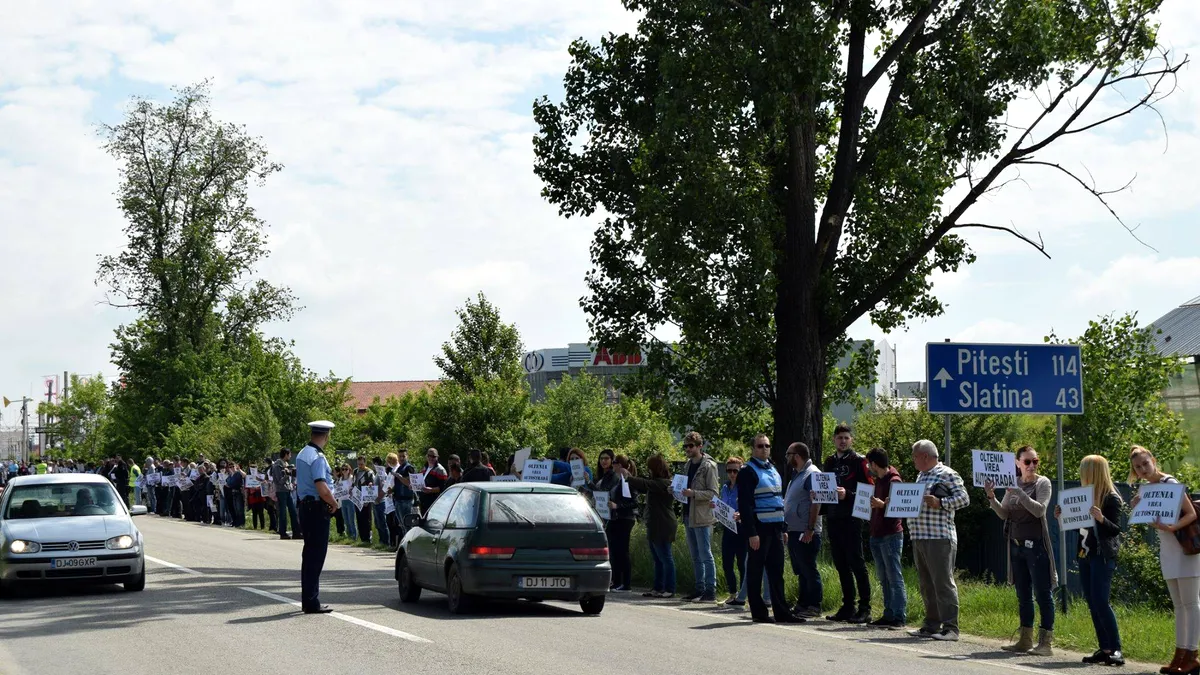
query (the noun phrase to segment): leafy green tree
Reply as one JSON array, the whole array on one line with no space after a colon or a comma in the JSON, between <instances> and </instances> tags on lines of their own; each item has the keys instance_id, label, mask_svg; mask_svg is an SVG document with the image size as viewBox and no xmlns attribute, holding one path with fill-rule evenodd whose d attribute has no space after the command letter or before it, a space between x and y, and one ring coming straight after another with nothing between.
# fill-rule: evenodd
<instances>
[{"instance_id":1,"label":"leafy green tree","mask_svg":"<svg viewBox=\"0 0 1200 675\"><path fill-rule=\"evenodd\" d=\"M118 162L121 178L116 195L127 222L125 246L119 253L100 257L98 280L110 305L137 310L139 318L117 330L112 356L123 376L114 398L114 445L127 450L160 444L172 426L220 412L225 403L220 397L224 384L236 368L234 349L252 337L263 322L289 317L294 308L291 292L250 277L256 265L267 255L264 223L249 204L249 186L282 169L269 160L263 144L236 125L218 122L211 116L207 82L178 90L174 100L166 104L135 98L121 123L101 126L106 149Z\"/></svg>"},{"instance_id":2,"label":"leafy green tree","mask_svg":"<svg viewBox=\"0 0 1200 675\"><path fill-rule=\"evenodd\" d=\"M37 411L51 421L45 425L48 434L61 440L63 445L62 451L54 453L67 458L83 461L98 461L105 458L108 417L111 400L109 388L102 373L89 378L72 373L66 395L59 403L40 403Z\"/></svg>"},{"instance_id":3,"label":"leafy green tree","mask_svg":"<svg viewBox=\"0 0 1200 675\"><path fill-rule=\"evenodd\" d=\"M441 356L434 358L435 363L442 371L446 379L457 383L468 390L473 389L477 380L483 378L502 378L512 380L524 376L519 363L524 349L518 332L514 324L504 324L500 317L498 309L480 292L474 301L468 298L464 307L456 311L460 323L453 333L450 341L443 344Z\"/></svg>"},{"instance_id":4,"label":"leafy green tree","mask_svg":"<svg viewBox=\"0 0 1200 675\"><path fill-rule=\"evenodd\" d=\"M641 15L636 32L573 43L562 102L542 98L534 104L536 172L544 183L543 195L566 216L603 216L593 243L585 306L595 341L624 350L651 341L649 366L697 401L719 399L735 407L772 409L776 461L789 441L803 440L821 454L824 400L830 369L848 348L847 329L865 315L886 332L944 311L929 282L932 272L952 273L975 258L960 233L969 227L1007 231L1044 252L1041 242L1009 226L974 222L966 215L973 205L1019 172L1028 181L1038 169L1063 173L1103 202L1105 191L1042 155L1052 143L1123 117L1158 100L1183 62L1158 47L1152 17L1162 0L1081 0L1077 2L942 0L623 0L626 8ZM1009 115L1011 104L1037 90L1045 109L1025 125ZM680 328L679 345L653 343L652 331L666 323ZM1104 94L1126 94L1139 87L1145 90L1113 108Z\"/></svg>"},{"instance_id":5,"label":"leafy green tree","mask_svg":"<svg viewBox=\"0 0 1200 675\"><path fill-rule=\"evenodd\" d=\"M281 443L280 423L265 395L260 390L246 402L236 407L226 416L225 437L221 456L238 461L244 466L254 461L259 461L278 452Z\"/></svg>"},{"instance_id":6,"label":"leafy green tree","mask_svg":"<svg viewBox=\"0 0 1200 675\"><path fill-rule=\"evenodd\" d=\"M1084 406L1084 415L1065 416L1063 425L1065 469L1073 476L1083 455L1099 454L1109 459L1118 480L1129 471L1129 448L1136 443L1152 450L1158 460L1171 470L1180 469L1188 448L1188 441L1179 416L1166 406L1162 394L1172 376L1181 372L1183 365L1179 358L1158 354L1152 329L1139 326L1135 312L1118 317L1108 315L1090 323L1084 334L1075 343L1081 347ZM1052 343L1064 343L1062 339L1052 333L1045 340Z\"/></svg>"}]
</instances>

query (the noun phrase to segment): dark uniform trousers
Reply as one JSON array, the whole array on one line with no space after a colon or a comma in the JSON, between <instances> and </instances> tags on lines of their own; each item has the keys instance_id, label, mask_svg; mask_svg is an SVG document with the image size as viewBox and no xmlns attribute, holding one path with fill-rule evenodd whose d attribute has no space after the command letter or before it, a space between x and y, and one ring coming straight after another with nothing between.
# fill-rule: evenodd
<instances>
[{"instance_id":1,"label":"dark uniform trousers","mask_svg":"<svg viewBox=\"0 0 1200 675\"><path fill-rule=\"evenodd\" d=\"M299 518L304 540L302 554L301 581L301 603L303 609L314 609L320 607L319 594L319 581L324 565L328 547L330 514L324 502L319 499L306 498L299 503Z\"/></svg>"},{"instance_id":2,"label":"dark uniform trousers","mask_svg":"<svg viewBox=\"0 0 1200 675\"><path fill-rule=\"evenodd\" d=\"M765 618L770 614L762 598L761 589L764 572L769 582L773 608L777 618L788 615L788 608L785 595L784 574L785 523L761 523L756 524L760 543L757 551L747 545L747 567L746 572L748 601L750 605L752 617Z\"/></svg>"}]
</instances>

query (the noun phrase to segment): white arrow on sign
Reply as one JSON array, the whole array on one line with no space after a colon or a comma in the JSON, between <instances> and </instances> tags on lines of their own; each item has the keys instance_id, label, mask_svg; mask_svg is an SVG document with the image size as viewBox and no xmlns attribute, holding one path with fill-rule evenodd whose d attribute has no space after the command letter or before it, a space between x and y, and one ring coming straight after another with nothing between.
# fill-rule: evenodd
<instances>
[{"instance_id":1,"label":"white arrow on sign","mask_svg":"<svg viewBox=\"0 0 1200 675\"><path fill-rule=\"evenodd\" d=\"M937 375L934 378L934 380L939 381L943 390L946 386L947 381L955 379L949 374L945 368L941 368Z\"/></svg>"}]
</instances>

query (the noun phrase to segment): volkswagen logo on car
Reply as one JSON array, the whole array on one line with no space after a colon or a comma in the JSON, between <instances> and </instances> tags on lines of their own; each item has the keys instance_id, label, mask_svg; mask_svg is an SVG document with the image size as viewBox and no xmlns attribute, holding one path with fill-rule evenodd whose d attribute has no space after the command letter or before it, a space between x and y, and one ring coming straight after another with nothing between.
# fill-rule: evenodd
<instances>
[{"instance_id":1,"label":"volkswagen logo on car","mask_svg":"<svg viewBox=\"0 0 1200 675\"><path fill-rule=\"evenodd\" d=\"M68 550L73 552L79 550L79 545L77 541L70 541L68 544Z\"/></svg>"},{"instance_id":2,"label":"volkswagen logo on car","mask_svg":"<svg viewBox=\"0 0 1200 675\"><path fill-rule=\"evenodd\" d=\"M523 365L527 373L532 373L541 371L545 364L545 356L540 352L529 352L524 356Z\"/></svg>"}]
</instances>

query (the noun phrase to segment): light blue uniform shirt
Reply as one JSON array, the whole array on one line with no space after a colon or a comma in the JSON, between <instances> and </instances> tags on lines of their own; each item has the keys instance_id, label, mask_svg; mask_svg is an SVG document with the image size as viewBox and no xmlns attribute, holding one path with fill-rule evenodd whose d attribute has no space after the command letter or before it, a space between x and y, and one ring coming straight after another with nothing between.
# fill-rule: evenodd
<instances>
[{"instance_id":1,"label":"light blue uniform shirt","mask_svg":"<svg viewBox=\"0 0 1200 675\"><path fill-rule=\"evenodd\" d=\"M304 447L296 459L296 472L298 499L302 500L307 497L320 499L316 486L316 482L323 481L328 485L332 479L329 465L323 454L314 446L310 444Z\"/></svg>"}]
</instances>

